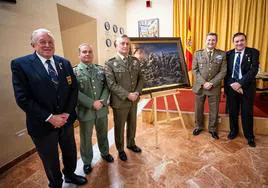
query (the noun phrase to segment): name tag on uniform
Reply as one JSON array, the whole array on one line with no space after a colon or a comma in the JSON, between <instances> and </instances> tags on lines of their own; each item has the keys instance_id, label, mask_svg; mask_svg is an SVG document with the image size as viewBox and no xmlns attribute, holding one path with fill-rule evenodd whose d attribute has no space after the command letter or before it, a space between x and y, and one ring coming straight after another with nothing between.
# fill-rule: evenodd
<instances>
[{"instance_id":1,"label":"name tag on uniform","mask_svg":"<svg viewBox=\"0 0 268 188\"><path fill-rule=\"evenodd\" d=\"M71 85L72 84L72 80L71 76L68 76L66 77L68 85Z\"/></svg>"}]
</instances>

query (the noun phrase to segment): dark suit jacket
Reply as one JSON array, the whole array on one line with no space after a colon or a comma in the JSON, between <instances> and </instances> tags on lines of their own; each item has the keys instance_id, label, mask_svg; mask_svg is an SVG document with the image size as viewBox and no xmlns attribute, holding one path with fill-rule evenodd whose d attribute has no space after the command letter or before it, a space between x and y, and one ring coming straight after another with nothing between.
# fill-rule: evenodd
<instances>
[{"instance_id":1,"label":"dark suit jacket","mask_svg":"<svg viewBox=\"0 0 268 188\"><path fill-rule=\"evenodd\" d=\"M237 82L240 83L245 94L249 97L254 96L255 94L256 84L256 80L255 78L258 72L259 64L259 52L258 50L254 48L250 48L246 47L245 50L241 65L242 79L241 79ZM230 84L235 82L232 77L233 69L233 64L235 55L235 51L234 49L227 52L227 74L225 78L225 90L226 94L229 88L230 90Z\"/></svg>"},{"instance_id":2,"label":"dark suit jacket","mask_svg":"<svg viewBox=\"0 0 268 188\"><path fill-rule=\"evenodd\" d=\"M77 103L78 90L76 78L74 76L72 67L69 61L59 56L53 56L58 73L59 83L58 89L56 90L46 70L38 56L34 52L34 54L29 55L12 60L11 65L12 75L12 79L15 97L17 103L26 114L26 121L28 133L35 137L44 136L55 130L51 124L45 121L49 116L51 114L69 113L70 116L65 126L71 126L76 118L75 108Z\"/></svg>"}]
</instances>

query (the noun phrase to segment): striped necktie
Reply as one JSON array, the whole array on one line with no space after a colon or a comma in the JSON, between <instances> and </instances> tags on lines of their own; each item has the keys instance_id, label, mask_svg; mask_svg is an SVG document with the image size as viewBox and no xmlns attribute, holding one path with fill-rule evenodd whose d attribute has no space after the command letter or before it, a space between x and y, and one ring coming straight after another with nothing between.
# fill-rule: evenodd
<instances>
[{"instance_id":1,"label":"striped necktie","mask_svg":"<svg viewBox=\"0 0 268 188\"><path fill-rule=\"evenodd\" d=\"M50 60L46 60L46 62L48 66L48 71L50 78L51 76L51 81L52 81L55 88L57 89L58 87L59 82L57 74L55 70L51 64L51 61Z\"/></svg>"},{"instance_id":2,"label":"striped necktie","mask_svg":"<svg viewBox=\"0 0 268 188\"><path fill-rule=\"evenodd\" d=\"M237 53L237 57L235 62L234 71L233 77L237 82L239 79L240 65L241 55L240 57L241 52L235 52Z\"/></svg>"}]
</instances>

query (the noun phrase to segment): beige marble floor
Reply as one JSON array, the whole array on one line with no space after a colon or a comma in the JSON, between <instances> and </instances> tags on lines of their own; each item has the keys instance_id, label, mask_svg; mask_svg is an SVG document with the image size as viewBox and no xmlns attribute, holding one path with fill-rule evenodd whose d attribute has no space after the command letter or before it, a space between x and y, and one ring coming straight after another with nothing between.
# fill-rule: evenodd
<instances>
[{"instance_id":1,"label":"beige marble floor","mask_svg":"<svg viewBox=\"0 0 268 188\"><path fill-rule=\"evenodd\" d=\"M136 154L126 149L128 160L124 162L118 159L117 152L112 140L110 150L115 158L114 163L108 164L95 156L95 160L92 173L87 176L88 180L88 184L82 187L89 188L104 188L108 187L115 188L159 188L164 187L169 188L192 187L190 188L228 187L255 188L268 187L268 136L256 136L257 148L251 148L246 144L246 140L241 136L232 141L228 141L226 132L219 132L220 140L213 140L208 132L203 132L200 136L195 137L190 134L192 130L188 130L191 137L187 139L183 130L179 125L159 125L158 137L159 143L157 148L155 144L155 128L150 125L142 123L139 115L136 143L144 150L141 154ZM0 187L7 188L15 187L26 188L40 188L47 187L47 180L40 160L36 153L0 176ZM82 163L78 154L78 161L77 174L83 174L82 167ZM75 128L77 144L79 146L79 128ZM110 131L112 131L112 115L109 116ZM76 187L65 183L63 187ZM96 143L96 139L94 135L93 141Z\"/></svg>"}]
</instances>

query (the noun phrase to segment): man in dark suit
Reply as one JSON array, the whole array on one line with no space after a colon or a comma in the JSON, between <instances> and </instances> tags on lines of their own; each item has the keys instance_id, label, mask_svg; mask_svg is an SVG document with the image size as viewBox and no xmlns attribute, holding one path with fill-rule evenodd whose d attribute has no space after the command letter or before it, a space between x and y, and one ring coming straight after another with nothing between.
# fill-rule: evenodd
<instances>
[{"instance_id":1,"label":"man in dark suit","mask_svg":"<svg viewBox=\"0 0 268 188\"><path fill-rule=\"evenodd\" d=\"M43 163L44 168L49 181L49 187L57 188L61 188L63 182L60 167L58 148L58 143L61 149L64 167L63 171L66 183L73 183L79 185L85 184L88 180L81 176L75 174L77 156L74 135L73 123L76 118L75 108L77 103L78 90L77 83L72 67L69 61L61 57L54 55L55 48L54 43L54 38L51 32L45 29L38 29L32 32L31 40L31 44L35 51L34 53L29 55L12 60L11 64L13 88L17 104L26 114L26 122L28 132L32 139L38 153Z\"/></svg>"},{"instance_id":2,"label":"man in dark suit","mask_svg":"<svg viewBox=\"0 0 268 188\"><path fill-rule=\"evenodd\" d=\"M140 64L138 59L134 57L129 55L130 45L130 41L127 35L119 36L116 41L116 45L117 55L113 57L106 62L106 73L107 83L111 93L110 103L113 109L114 120L115 134L115 139L116 147L119 153L119 158L124 161L128 160L127 159L127 155L124 151L124 129L126 121L127 123L127 148L139 154L142 150L135 144L136 125L137 113L137 105L143 86L143 77L141 73Z\"/></svg>"},{"instance_id":3,"label":"man in dark suit","mask_svg":"<svg viewBox=\"0 0 268 188\"><path fill-rule=\"evenodd\" d=\"M242 125L245 138L248 140L248 145L252 147L256 146L254 139L253 128L253 111L254 101L256 86L256 81L255 77L258 71L259 65L259 52L257 49L251 48L246 47L247 43L247 39L245 34L240 32L233 35L233 41L235 48L227 52L227 75L225 78L225 92L227 96L227 100L229 112L230 130L228 137L231 140L235 138L239 132L238 127L238 117L240 109L241 108Z\"/></svg>"}]
</instances>

